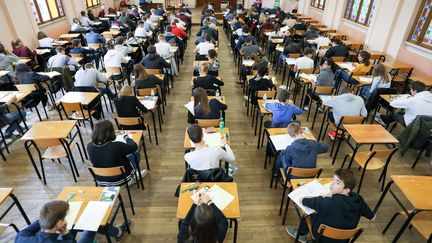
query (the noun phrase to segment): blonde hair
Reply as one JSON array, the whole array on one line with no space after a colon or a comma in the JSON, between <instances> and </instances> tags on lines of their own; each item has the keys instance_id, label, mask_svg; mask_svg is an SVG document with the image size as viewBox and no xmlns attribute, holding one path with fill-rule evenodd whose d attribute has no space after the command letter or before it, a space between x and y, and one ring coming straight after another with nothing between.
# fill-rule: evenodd
<instances>
[{"instance_id":1,"label":"blonde hair","mask_svg":"<svg viewBox=\"0 0 432 243\"><path fill-rule=\"evenodd\" d=\"M209 67L209 66L207 62L203 63L200 67L200 73L206 73L207 75Z\"/></svg>"},{"instance_id":2,"label":"blonde hair","mask_svg":"<svg viewBox=\"0 0 432 243\"><path fill-rule=\"evenodd\" d=\"M303 131L300 125L297 122L293 122L289 124L287 128L288 134L292 137L297 136L303 133Z\"/></svg>"},{"instance_id":3,"label":"blonde hair","mask_svg":"<svg viewBox=\"0 0 432 243\"><path fill-rule=\"evenodd\" d=\"M131 86L127 85L124 85L126 86L122 86L124 87L120 90L119 97L130 96L132 95L132 90Z\"/></svg>"},{"instance_id":4,"label":"blonde hair","mask_svg":"<svg viewBox=\"0 0 432 243\"><path fill-rule=\"evenodd\" d=\"M387 72L386 68L383 64L379 63L381 64L376 64L373 69L372 75L375 77L381 77L381 80L380 80L382 83L386 83L390 82L389 74Z\"/></svg>"}]
</instances>

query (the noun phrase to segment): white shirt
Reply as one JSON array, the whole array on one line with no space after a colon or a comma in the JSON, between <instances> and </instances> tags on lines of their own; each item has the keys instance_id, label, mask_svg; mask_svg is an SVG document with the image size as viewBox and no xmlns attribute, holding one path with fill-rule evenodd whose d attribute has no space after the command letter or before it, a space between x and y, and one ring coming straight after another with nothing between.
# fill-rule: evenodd
<instances>
[{"instance_id":1,"label":"white shirt","mask_svg":"<svg viewBox=\"0 0 432 243\"><path fill-rule=\"evenodd\" d=\"M197 170L207 170L217 168L219 167L219 161L222 160L226 162L234 162L235 158L234 154L229 145L225 145L226 151L219 147L206 147L184 154L185 161L189 164L192 169Z\"/></svg>"},{"instance_id":2,"label":"white shirt","mask_svg":"<svg viewBox=\"0 0 432 243\"><path fill-rule=\"evenodd\" d=\"M306 56L304 56L299 58L298 59L297 57L295 66L297 67L297 71L299 69L307 69L314 68L314 63L313 59L310 58Z\"/></svg>"},{"instance_id":3,"label":"white shirt","mask_svg":"<svg viewBox=\"0 0 432 243\"><path fill-rule=\"evenodd\" d=\"M243 28L238 28L235 32L237 36L241 36L243 34L242 29Z\"/></svg>"},{"instance_id":4,"label":"white shirt","mask_svg":"<svg viewBox=\"0 0 432 243\"><path fill-rule=\"evenodd\" d=\"M404 118L406 126L407 126L415 119L417 115L421 115L432 116L432 93L428 91L424 91L418 93L412 97L406 98L400 98L395 100L390 103L391 106L397 108L404 108L405 112Z\"/></svg>"},{"instance_id":5,"label":"white shirt","mask_svg":"<svg viewBox=\"0 0 432 243\"><path fill-rule=\"evenodd\" d=\"M128 58L126 58L123 54L118 52L115 50L108 50L105 56L104 55L104 60L105 66L110 67L121 67L121 63L126 63L128 62Z\"/></svg>"},{"instance_id":6,"label":"white shirt","mask_svg":"<svg viewBox=\"0 0 432 243\"><path fill-rule=\"evenodd\" d=\"M196 47L196 51L197 50L199 51L199 55L208 55L208 51L214 49L215 49L215 47L213 43L205 42L201 42L203 43L199 43Z\"/></svg>"},{"instance_id":7,"label":"white shirt","mask_svg":"<svg viewBox=\"0 0 432 243\"><path fill-rule=\"evenodd\" d=\"M326 37L321 37L321 36L313 40L308 40L309 43L313 44L313 43L317 44L317 50L320 49L321 46L326 46L330 45L331 41L330 39Z\"/></svg>"},{"instance_id":8,"label":"white shirt","mask_svg":"<svg viewBox=\"0 0 432 243\"><path fill-rule=\"evenodd\" d=\"M74 85L77 86L92 86L96 88L98 88L98 82L101 82L106 83L108 79L107 79L106 75L93 68L91 69L86 69L88 70L81 69L76 72L75 77L75 81Z\"/></svg>"},{"instance_id":9,"label":"white shirt","mask_svg":"<svg viewBox=\"0 0 432 243\"><path fill-rule=\"evenodd\" d=\"M51 47L49 48L53 47L53 45L54 39L47 37L39 40L38 39L39 47Z\"/></svg>"},{"instance_id":10,"label":"white shirt","mask_svg":"<svg viewBox=\"0 0 432 243\"><path fill-rule=\"evenodd\" d=\"M142 28L138 26L135 30L134 36L135 35L137 37L148 37L152 35L152 32L147 32L143 26Z\"/></svg>"},{"instance_id":11,"label":"white shirt","mask_svg":"<svg viewBox=\"0 0 432 243\"><path fill-rule=\"evenodd\" d=\"M166 59L167 58L171 57L173 53L172 46L169 44L165 42L160 42L155 44L157 54L158 54L162 57Z\"/></svg>"},{"instance_id":12,"label":"white shirt","mask_svg":"<svg viewBox=\"0 0 432 243\"><path fill-rule=\"evenodd\" d=\"M80 19L80 22L83 27L89 27L94 25L94 22L89 19L88 17L84 16L83 15Z\"/></svg>"},{"instance_id":13,"label":"white shirt","mask_svg":"<svg viewBox=\"0 0 432 243\"><path fill-rule=\"evenodd\" d=\"M48 68L64 67L68 65L78 65L78 62L66 55L58 54L49 58L48 63Z\"/></svg>"}]
</instances>

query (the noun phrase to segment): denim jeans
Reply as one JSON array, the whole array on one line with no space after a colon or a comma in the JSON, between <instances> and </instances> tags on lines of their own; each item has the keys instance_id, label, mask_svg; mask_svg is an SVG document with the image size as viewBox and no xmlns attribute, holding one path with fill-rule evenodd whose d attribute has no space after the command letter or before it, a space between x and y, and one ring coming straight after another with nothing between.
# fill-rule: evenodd
<instances>
[{"instance_id":1,"label":"denim jeans","mask_svg":"<svg viewBox=\"0 0 432 243\"><path fill-rule=\"evenodd\" d=\"M5 122L9 125L6 131L5 135L8 136L12 135L13 132L17 129L19 125L22 121L20 114L17 112L9 112L11 113L6 113L4 114ZM20 110L21 114L25 121L26 113L26 112L22 110Z\"/></svg>"},{"instance_id":2,"label":"denim jeans","mask_svg":"<svg viewBox=\"0 0 432 243\"><path fill-rule=\"evenodd\" d=\"M337 89L340 85L341 80L345 80L348 84L355 84L356 82L355 80L351 78L349 74L345 71L341 69L338 69L336 72L334 80L335 80L334 84L334 88Z\"/></svg>"},{"instance_id":3,"label":"denim jeans","mask_svg":"<svg viewBox=\"0 0 432 243\"><path fill-rule=\"evenodd\" d=\"M127 156L129 161L130 161L133 166L137 169L141 159L141 156L139 151L137 151Z\"/></svg>"}]
</instances>

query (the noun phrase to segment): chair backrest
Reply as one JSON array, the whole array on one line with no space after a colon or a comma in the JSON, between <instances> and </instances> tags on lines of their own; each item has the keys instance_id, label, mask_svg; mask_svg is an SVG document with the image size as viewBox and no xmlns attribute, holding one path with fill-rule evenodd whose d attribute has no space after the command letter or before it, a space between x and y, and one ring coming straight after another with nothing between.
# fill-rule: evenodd
<instances>
[{"instance_id":1,"label":"chair backrest","mask_svg":"<svg viewBox=\"0 0 432 243\"><path fill-rule=\"evenodd\" d=\"M161 70L159 69L146 69L148 68L145 69L148 74L160 74L161 72Z\"/></svg>"},{"instance_id":2,"label":"chair backrest","mask_svg":"<svg viewBox=\"0 0 432 243\"><path fill-rule=\"evenodd\" d=\"M276 95L277 91L273 90L258 90L257 93L256 97L259 98L263 98L265 94L267 98L270 99L275 99L276 97Z\"/></svg>"},{"instance_id":3,"label":"chair backrest","mask_svg":"<svg viewBox=\"0 0 432 243\"><path fill-rule=\"evenodd\" d=\"M324 50L329 49L332 47L329 45L323 45L319 47L319 50Z\"/></svg>"},{"instance_id":4,"label":"chair backrest","mask_svg":"<svg viewBox=\"0 0 432 243\"><path fill-rule=\"evenodd\" d=\"M104 32L101 34L105 37L104 38L108 39L112 39L113 38L113 34L110 32Z\"/></svg>"},{"instance_id":5,"label":"chair backrest","mask_svg":"<svg viewBox=\"0 0 432 243\"><path fill-rule=\"evenodd\" d=\"M313 74L314 72L314 68L311 68L307 69L298 69L297 74L298 77L298 74L302 73L307 74Z\"/></svg>"},{"instance_id":6,"label":"chair backrest","mask_svg":"<svg viewBox=\"0 0 432 243\"><path fill-rule=\"evenodd\" d=\"M321 168L303 168L289 167L287 170L287 174L291 176L293 176L301 178L318 178L322 172L323 169Z\"/></svg>"},{"instance_id":7,"label":"chair backrest","mask_svg":"<svg viewBox=\"0 0 432 243\"><path fill-rule=\"evenodd\" d=\"M363 44L357 43L353 44L352 44L348 47L350 47L350 49L357 51L359 51L363 49Z\"/></svg>"},{"instance_id":8,"label":"chair backrest","mask_svg":"<svg viewBox=\"0 0 432 243\"><path fill-rule=\"evenodd\" d=\"M93 167L89 167L89 169L91 173L93 176L110 177L122 175L125 173L124 167L122 166L117 166L117 167L99 168Z\"/></svg>"},{"instance_id":9,"label":"chair backrest","mask_svg":"<svg viewBox=\"0 0 432 243\"><path fill-rule=\"evenodd\" d=\"M326 95L330 95L332 94L334 89L333 86L315 86L314 90L314 94L315 93Z\"/></svg>"},{"instance_id":10,"label":"chair backrest","mask_svg":"<svg viewBox=\"0 0 432 243\"><path fill-rule=\"evenodd\" d=\"M73 112L77 111L81 111L82 109L81 103L79 102L74 102L70 103L66 102L60 102L61 106L62 106L64 111L73 111Z\"/></svg>"},{"instance_id":11,"label":"chair backrest","mask_svg":"<svg viewBox=\"0 0 432 243\"><path fill-rule=\"evenodd\" d=\"M108 77L110 77L114 74L121 74L122 72L122 71L121 67L105 67L106 71L106 72L108 75Z\"/></svg>"},{"instance_id":12,"label":"chair backrest","mask_svg":"<svg viewBox=\"0 0 432 243\"><path fill-rule=\"evenodd\" d=\"M39 148L44 148L57 146L62 145L62 144L60 140L56 138L57 139L39 139L33 140L33 143Z\"/></svg>"},{"instance_id":13,"label":"chair backrest","mask_svg":"<svg viewBox=\"0 0 432 243\"><path fill-rule=\"evenodd\" d=\"M218 127L219 125L219 119L196 119L197 125L204 128L211 127Z\"/></svg>"},{"instance_id":14,"label":"chair backrest","mask_svg":"<svg viewBox=\"0 0 432 243\"><path fill-rule=\"evenodd\" d=\"M140 125L143 123L142 118L143 117L119 117L115 116L114 118L117 125L120 130L122 126L129 126Z\"/></svg>"},{"instance_id":15,"label":"chair backrest","mask_svg":"<svg viewBox=\"0 0 432 243\"><path fill-rule=\"evenodd\" d=\"M370 71L365 72L363 71L358 71L354 72L355 71L351 72L351 77L354 76L366 76Z\"/></svg>"},{"instance_id":16,"label":"chair backrest","mask_svg":"<svg viewBox=\"0 0 432 243\"><path fill-rule=\"evenodd\" d=\"M318 237L317 242L320 242L320 237L322 236L333 239L338 240L352 240L349 242L354 242L359 236L363 231L363 228L347 229L340 229L321 224L319 228L318 229Z\"/></svg>"},{"instance_id":17,"label":"chair backrest","mask_svg":"<svg viewBox=\"0 0 432 243\"><path fill-rule=\"evenodd\" d=\"M334 56L330 58L335 62L344 62L345 58L344 56Z\"/></svg>"},{"instance_id":18,"label":"chair backrest","mask_svg":"<svg viewBox=\"0 0 432 243\"><path fill-rule=\"evenodd\" d=\"M366 117L360 116L342 116L340 122L340 124L361 124L365 121Z\"/></svg>"},{"instance_id":19,"label":"chair backrest","mask_svg":"<svg viewBox=\"0 0 432 243\"><path fill-rule=\"evenodd\" d=\"M15 85L15 87L16 87L18 91L22 92L31 91L37 90L37 88L36 84L30 85L32 84L28 84L23 85Z\"/></svg>"},{"instance_id":20,"label":"chair backrest","mask_svg":"<svg viewBox=\"0 0 432 243\"><path fill-rule=\"evenodd\" d=\"M71 57L75 59L79 59L83 58L83 57L82 53L78 53L74 54L70 53Z\"/></svg>"},{"instance_id":21,"label":"chair backrest","mask_svg":"<svg viewBox=\"0 0 432 243\"><path fill-rule=\"evenodd\" d=\"M152 89L155 95L156 94L158 93L158 89L156 87L154 88L147 88L137 89L137 96L150 96L151 94Z\"/></svg>"},{"instance_id":22,"label":"chair backrest","mask_svg":"<svg viewBox=\"0 0 432 243\"><path fill-rule=\"evenodd\" d=\"M101 48L101 43L88 43L88 46L91 48L96 50L97 49Z\"/></svg>"},{"instance_id":23,"label":"chair backrest","mask_svg":"<svg viewBox=\"0 0 432 243\"><path fill-rule=\"evenodd\" d=\"M290 53L292 54L288 54L287 57L288 58L300 58L301 56L301 54L299 53Z\"/></svg>"}]
</instances>

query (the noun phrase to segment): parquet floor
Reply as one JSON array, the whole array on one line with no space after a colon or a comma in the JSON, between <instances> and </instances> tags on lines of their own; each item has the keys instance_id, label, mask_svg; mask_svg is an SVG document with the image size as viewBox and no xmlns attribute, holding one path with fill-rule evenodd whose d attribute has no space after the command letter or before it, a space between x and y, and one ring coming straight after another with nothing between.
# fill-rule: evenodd
<instances>
[{"instance_id":1,"label":"parquet floor","mask_svg":"<svg viewBox=\"0 0 432 243\"><path fill-rule=\"evenodd\" d=\"M178 230L176 216L177 200L174 196L175 188L181 180L184 171L183 150L184 131L187 125L187 113L183 105L189 100L191 88L190 79L192 74L193 46L194 36L190 41L181 71L174 84L174 88L168 98L168 104L164 118L163 133L159 133L159 146L150 143L146 140L151 167L151 171L145 179L145 192L133 187L132 192L137 215L133 216L126 200L128 216L132 219L132 235L127 236L124 242L175 242ZM238 242L294 242L287 234L278 214L279 205L281 198L281 189L269 189L270 169L263 170L264 149L256 149L257 138L252 134L251 117L247 117L241 88L235 84L237 77L237 71L225 34L220 30L219 58L222 62L220 74L225 84L222 90L227 99L226 126L230 128L231 145L238 160L234 164L240 168L233 178L238 184L241 210L241 218L239 222ZM0 187L14 187L16 193L31 221L37 220L40 207L46 202L55 198L64 186L84 185L94 186L86 165L78 159L77 163L81 176L78 183L74 183L67 163L62 164L46 162L47 186L38 179L30 163L21 141L16 141L10 148L12 153L7 156L8 161L0 161ZM360 225L367 228L357 242L390 242L403 222L397 219L385 236L380 233L394 212L400 210L394 201L389 196L384 202L375 221L361 220ZM422 158L415 170L409 168L416 153L410 151L402 158L398 153L391 163L388 174L401 174L432 175L430 159ZM373 209L381 193L378 182L379 172L369 172L363 184L362 195ZM343 156L347 151L346 147L342 147L338 161L332 167L329 153L319 156L318 166L325 168L322 177L332 176L333 171L341 165ZM26 224L15 207L2 221L7 222L14 222L22 229ZM425 240L413 229L405 231L399 242L421 242ZM0 242L12 242L15 234L12 230L7 230L0 238ZM298 220L291 204L288 216L288 224L298 224ZM81 129L87 143L90 139L90 127ZM298 116L304 126L309 126L305 116ZM231 229L227 235L226 242L231 242L233 234ZM55 112L50 112L50 119L59 119ZM105 237L98 236L99 242L106 242ZM198 27L194 25L192 33L196 33ZM32 114L32 122L36 121L36 114ZM1 205L0 212L5 211L5 205ZM317 136L318 127L312 132ZM356 175L361 175L354 168ZM123 191L125 199L127 191ZM150 116L146 119L150 123ZM395 134L401 131L396 129ZM320 113L317 120L321 119Z\"/></svg>"}]
</instances>

